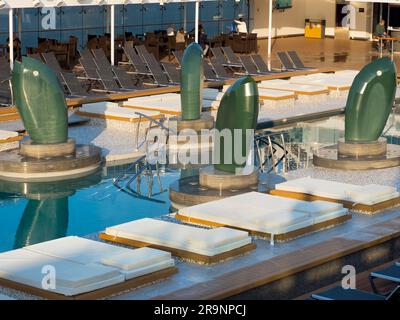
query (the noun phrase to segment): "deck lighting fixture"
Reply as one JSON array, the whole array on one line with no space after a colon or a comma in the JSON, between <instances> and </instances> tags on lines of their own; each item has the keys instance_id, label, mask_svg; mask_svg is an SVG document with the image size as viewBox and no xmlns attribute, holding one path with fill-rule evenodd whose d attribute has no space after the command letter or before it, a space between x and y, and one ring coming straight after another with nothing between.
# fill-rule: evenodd
<instances>
[{"instance_id":1,"label":"deck lighting fixture","mask_svg":"<svg viewBox=\"0 0 400 320\"><path fill-rule=\"evenodd\" d=\"M56 3L56 7L60 7L65 5L65 2L62 0L61 0Z\"/></svg>"},{"instance_id":2,"label":"deck lighting fixture","mask_svg":"<svg viewBox=\"0 0 400 320\"><path fill-rule=\"evenodd\" d=\"M105 5L108 3L104 0L96 0L96 3L99 5Z\"/></svg>"},{"instance_id":3,"label":"deck lighting fixture","mask_svg":"<svg viewBox=\"0 0 400 320\"><path fill-rule=\"evenodd\" d=\"M0 9L4 8L7 4L4 0L0 0Z\"/></svg>"}]
</instances>

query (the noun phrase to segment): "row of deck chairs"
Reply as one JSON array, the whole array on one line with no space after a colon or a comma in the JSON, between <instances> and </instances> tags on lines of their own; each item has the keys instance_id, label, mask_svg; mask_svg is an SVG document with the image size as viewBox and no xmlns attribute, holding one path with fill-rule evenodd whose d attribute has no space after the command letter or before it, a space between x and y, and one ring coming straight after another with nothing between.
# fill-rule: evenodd
<instances>
[{"instance_id":1,"label":"row of deck chairs","mask_svg":"<svg viewBox=\"0 0 400 320\"><path fill-rule=\"evenodd\" d=\"M10 82L11 72L9 64L6 58L7 57L0 57L0 105L10 105L12 102L12 98L10 86Z\"/></svg>"},{"instance_id":2,"label":"row of deck chairs","mask_svg":"<svg viewBox=\"0 0 400 320\"><path fill-rule=\"evenodd\" d=\"M312 294L311 299L316 300L387 300L400 301L400 262L396 262L395 264L386 268L370 273L369 277L373 293L368 292L356 289L345 289L341 286L334 287L323 292ZM387 292L379 292L374 281L377 279L393 282L395 284L394 289Z\"/></svg>"}]
</instances>

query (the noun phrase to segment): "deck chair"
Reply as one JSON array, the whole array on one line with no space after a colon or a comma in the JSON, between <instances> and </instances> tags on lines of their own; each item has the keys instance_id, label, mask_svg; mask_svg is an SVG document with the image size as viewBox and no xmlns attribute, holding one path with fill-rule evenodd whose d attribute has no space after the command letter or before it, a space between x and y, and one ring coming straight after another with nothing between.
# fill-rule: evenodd
<instances>
[{"instance_id":1,"label":"deck chair","mask_svg":"<svg viewBox=\"0 0 400 320\"><path fill-rule=\"evenodd\" d=\"M54 53L55 52L48 52L46 53L42 53L42 56L45 63L48 67L54 71L60 81L63 83L64 79L60 76L63 71Z\"/></svg>"},{"instance_id":2,"label":"deck chair","mask_svg":"<svg viewBox=\"0 0 400 320\"><path fill-rule=\"evenodd\" d=\"M255 55L251 55L251 57L254 63L257 67L260 72L265 73L271 72L268 67L268 66L263 59L261 55L257 54Z\"/></svg>"},{"instance_id":3,"label":"deck chair","mask_svg":"<svg viewBox=\"0 0 400 320\"><path fill-rule=\"evenodd\" d=\"M87 91L83 85L79 81L75 76L75 75L69 72L63 72L62 71L61 76L66 87L68 92L68 95L73 96L83 97L91 95Z\"/></svg>"},{"instance_id":4,"label":"deck chair","mask_svg":"<svg viewBox=\"0 0 400 320\"><path fill-rule=\"evenodd\" d=\"M301 69L305 70L310 69L316 69L312 67L306 67L303 63L299 56L298 55L296 51L287 51L287 53L289 57L293 63L293 64L295 68L300 70Z\"/></svg>"},{"instance_id":5,"label":"deck chair","mask_svg":"<svg viewBox=\"0 0 400 320\"><path fill-rule=\"evenodd\" d=\"M90 80L98 81L100 80L99 76L97 72L97 67L92 58L88 58L82 57L79 60L79 61L83 69L86 76L86 77L83 78Z\"/></svg>"},{"instance_id":6,"label":"deck chair","mask_svg":"<svg viewBox=\"0 0 400 320\"><path fill-rule=\"evenodd\" d=\"M131 77L126 72L124 69L114 66L112 69L113 72L121 88L129 90L135 90L139 89L137 85L133 82Z\"/></svg>"},{"instance_id":7,"label":"deck chair","mask_svg":"<svg viewBox=\"0 0 400 320\"><path fill-rule=\"evenodd\" d=\"M286 52L277 52L277 56L280 61L282 66L283 66L283 69L290 71L296 70L296 69L293 64Z\"/></svg>"},{"instance_id":8,"label":"deck chair","mask_svg":"<svg viewBox=\"0 0 400 320\"><path fill-rule=\"evenodd\" d=\"M243 66L240 64L234 64L230 63L221 50L221 47L215 47L210 49L213 55L213 57L212 59L217 63L223 66L232 67L237 67L241 68Z\"/></svg>"},{"instance_id":9,"label":"deck chair","mask_svg":"<svg viewBox=\"0 0 400 320\"><path fill-rule=\"evenodd\" d=\"M390 281L396 283L398 286L400 283L400 265L396 264L393 265L388 267L381 270L376 271L370 273L369 278L374 293L379 294L387 295L389 293L381 293L377 288L375 283L375 279L380 279Z\"/></svg>"},{"instance_id":10,"label":"deck chair","mask_svg":"<svg viewBox=\"0 0 400 320\"><path fill-rule=\"evenodd\" d=\"M224 66L217 61L212 58L210 61L212 67L215 73L219 79L231 79L235 77L230 76L225 69Z\"/></svg>"},{"instance_id":11,"label":"deck chair","mask_svg":"<svg viewBox=\"0 0 400 320\"><path fill-rule=\"evenodd\" d=\"M155 83L160 86L167 86L171 85L171 84L167 76L163 71L159 63L154 56L154 55L148 52L144 45L139 45L141 46L136 46L138 52L142 57L150 71Z\"/></svg>"},{"instance_id":12,"label":"deck chair","mask_svg":"<svg viewBox=\"0 0 400 320\"><path fill-rule=\"evenodd\" d=\"M124 47L124 51L129 60L130 63L133 67L135 69L135 73L139 74L140 75L151 75L151 74L146 65L137 53L133 47Z\"/></svg>"},{"instance_id":13,"label":"deck chair","mask_svg":"<svg viewBox=\"0 0 400 320\"><path fill-rule=\"evenodd\" d=\"M224 79L219 79L216 75L214 71L208 61L204 60L203 61L203 67L204 77L206 81L221 81Z\"/></svg>"},{"instance_id":14,"label":"deck chair","mask_svg":"<svg viewBox=\"0 0 400 320\"><path fill-rule=\"evenodd\" d=\"M99 80L102 85L103 85L104 91L111 92L122 92L131 91L135 89L128 89L120 88L114 78L114 75L112 71L108 72L110 71L103 69L98 69L97 72L98 75L100 80Z\"/></svg>"},{"instance_id":15,"label":"deck chair","mask_svg":"<svg viewBox=\"0 0 400 320\"><path fill-rule=\"evenodd\" d=\"M10 81L11 77L11 72L9 64L6 58L4 57L0 57L0 105L11 105L12 103L11 85Z\"/></svg>"},{"instance_id":16,"label":"deck chair","mask_svg":"<svg viewBox=\"0 0 400 320\"><path fill-rule=\"evenodd\" d=\"M173 51L173 54L177 61L179 65L180 66L181 66L183 55L183 51L175 51L177 50Z\"/></svg>"},{"instance_id":17,"label":"deck chair","mask_svg":"<svg viewBox=\"0 0 400 320\"><path fill-rule=\"evenodd\" d=\"M250 56L244 56L244 55L240 57L240 59L248 75L255 76L259 75L263 75L270 74L270 72L266 73L263 73L259 72L259 71L253 62L253 61Z\"/></svg>"},{"instance_id":18,"label":"deck chair","mask_svg":"<svg viewBox=\"0 0 400 320\"><path fill-rule=\"evenodd\" d=\"M313 293L311 297L316 300L372 300L389 300L398 301L400 298L400 286L398 286L387 296L380 295L373 293L368 292L355 289L344 289L341 285L327 290L323 292L314 294Z\"/></svg>"},{"instance_id":19,"label":"deck chair","mask_svg":"<svg viewBox=\"0 0 400 320\"><path fill-rule=\"evenodd\" d=\"M111 72L112 71L112 67L109 61L102 48L97 48L99 49L92 49L92 53L94 57L94 61L97 66L97 69L102 69L107 70Z\"/></svg>"},{"instance_id":20,"label":"deck chair","mask_svg":"<svg viewBox=\"0 0 400 320\"><path fill-rule=\"evenodd\" d=\"M223 47L221 48L227 58L229 63L233 65L243 66L240 60L237 57L233 51L231 47L227 46L229 47Z\"/></svg>"},{"instance_id":21,"label":"deck chair","mask_svg":"<svg viewBox=\"0 0 400 320\"><path fill-rule=\"evenodd\" d=\"M179 84L180 82L180 72L176 67L174 63L161 63L162 67L163 65L164 70L172 83Z\"/></svg>"}]
</instances>

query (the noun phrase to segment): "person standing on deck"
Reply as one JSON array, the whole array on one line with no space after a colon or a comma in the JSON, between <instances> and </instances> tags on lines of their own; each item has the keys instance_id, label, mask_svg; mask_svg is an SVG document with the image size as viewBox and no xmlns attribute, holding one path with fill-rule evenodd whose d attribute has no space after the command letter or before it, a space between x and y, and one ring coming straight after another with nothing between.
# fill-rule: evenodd
<instances>
[{"instance_id":1,"label":"person standing on deck","mask_svg":"<svg viewBox=\"0 0 400 320\"><path fill-rule=\"evenodd\" d=\"M241 16L238 20L234 20L235 24L236 22L237 28L237 32L240 33L245 33L249 32L247 30L247 25L243 18Z\"/></svg>"},{"instance_id":2,"label":"person standing on deck","mask_svg":"<svg viewBox=\"0 0 400 320\"><path fill-rule=\"evenodd\" d=\"M388 37L388 35L386 31L385 24L385 20L381 19L379 23L376 25L375 30L375 36L378 37L382 38L383 37ZM378 50L381 46L383 47L387 46L387 41L382 41L384 42L378 42L378 47L377 45Z\"/></svg>"}]
</instances>

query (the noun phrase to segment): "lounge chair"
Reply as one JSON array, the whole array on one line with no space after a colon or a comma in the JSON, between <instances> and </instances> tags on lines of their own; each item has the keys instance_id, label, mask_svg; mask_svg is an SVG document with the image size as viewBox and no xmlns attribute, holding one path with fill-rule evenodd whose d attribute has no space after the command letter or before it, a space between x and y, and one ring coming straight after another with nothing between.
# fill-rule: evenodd
<instances>
[{"instance_id":1,"label":"lounge chair","mask_svg":"<svg viewBox=\"0 0 400 320\"><path fill-rule=\"evenodd\" d=\"M271 74L270 72L266 73L263 73L258 70L250 56L244 56L244 55L240 57L240 59L248 75L255 76L262 75L266 75Z\"/></svg>"},{"instance_id":2,"label":"lounge chair","mask_svg":"<svg viewBox=\"0 0 400 320\"><path fill-rule=\"evenodd\" d=\"M93 58L89 57L90 58L82 57L79 60L80 63L84 71L85 75L86 76L82 78L92 81L98 81L101 79L100 78L97 72L97 67L93 60Z\"/></svg>"},{"instance_id":3,"label":"lounge chair","mask_svg":"<svg viewBox=\"0 0 400 320\"><path fill-rule=\"evenodd\" d=\"M132 91L132 90L136 90L138 88L132 83L133 87L129 88L123 88L119 87L114 76L113 70L109 70L101 68L97 70L97 74L99 75L99 82L102 84L105 91L114 93ZM123 82L121 83L125 84L127 83Z\"/></svg>"},{"instance_id":4,"label":"lounge chair","mask_svg":"<svg viewBox=\"0 0 400 320\"><path fill-rule=\"evenodd\" d=\"M369 277L372 289L373 289L374 293L380 294L384 294L383 293L380 292L375 284L375 279L380 279L393 282L398 285L400 284L400 266L396 262L395 264L386 268L376 271L370 273Z\"/></svg>"},{"instance_id":5,"label":"lounge chair","mask_svg":"<svg viewBox=\"0 0 400 320\"><path fill-rule=\"evenodd\" d=\"M236 63L231 63L225 56L221 50L221 47L215 47L210 49L213 55L213 58L212 58L215 62L220 64L224 66L231 67L241 68L243 67L241 63L240 62Z\"/></svg>"},{"instance_id":6,"label":"lounge chair","mask_svg":"<svg viewBox=\"0 0 400 320\"><path fill-rule=\"evenodd\" d=\"M317 201L311 202L293 199L287 199L256 192L249 192L223 199L197 205L180 209L178 214L174 217L188 223L193 223L211 226L214 225L223 225L227 227L244 230L271 240L286 241L298 236L319 230L325 229L328 225L333 226L348 220L352 217L348 214L348 210L343 208L344 205L322 201Z\"/></svg>"},{"instance_id":7,"label":"lounge chair","mask_svg":"<svg viewBox=\"0 0 400 320\"><path fill-rule=\"evenodd\" d=\"M173 51L173 54L177 61L179 65L180 66L181 66L183 55L183 51L175 51L177 50Z\"/></svg>"},{"instance_id":8,"label":"lounge chair","mask_svg":"<svg viewBox=\"0 0 400 320\"><path fill-rule=\"evenodd\" d=\"M151 73L148 69L147 66L142 60L133 47L124 47L124 51L129 60L130 64L132 65L135 70L134 72L137 74L146 76L151 75Z\"/></svg>"},{"instance_id":9,"label":"lounge chair","mask_svg":"<svg viewBox=\"0 0 400 320\"><path fill-rule=\"evenodd\" d=\"M136 48L138 52L146 63L148 68L150 71L155 83L160 86L167 86L171 85L171 84L167 76L163 71L159 63L154 56L154 55L148 52L144 45L139 45L141 46L136 46Z\"/></svg>"},{"instance_id":10,"label":"lounge chair","mask_svg":"<svg viewBox=\"0 0 400 320\"><path fill-rule=\"evenodd\" d=\"M11 80L11 72L9 64L6 58L4 57L0 57L0 104L7 105L13 104L12 103L11 86L10 78Z\"/></svg>"},{"instance_id":11,"label":"lounge chair","mask_svg":"<svg viewBox=\"0 0 400 320\"><path fill-rule=\"evenodd\" d=\"M398 301L400 298L400 286L397 286L388 296L384 296L360 290L354 289L344 289L341 285L327 290L323 292L319 293L312 294L312 298L316 300L371 300L376 300L380 301L389 300Z\"/></svg>"},{"instance_id":12,"label":"lounge chair","mask_svg":"<svg viewBox=\"0 0 400 320\"><path fill-rule=\"evenodd\" d=\"M43 61L42 57L40 53L36 53L32 54L27 54L28 57L35 59L43 63Z\"/></svg>"},{"instance_id":13,"label":"lounge chair","mask_svg":"<svg viewBox=\"0 0 400 320\"><path fill-rule=\"evenodd\" d=\"M206 81L222 81L225 79L222 79L218 78L213 69L207 60L203 60L203 68L204 76Z\"/></svg>"},{"instance_id":14,"label":"lounge chair","mask_svg":"<svg viewBox=\"0 0 400 320\"><path fill-rule=\"evenodd\" d=\"M215 263L233 256L246 252L255 248L255 245L251 243L251 239L247 232L225 228L206 229L159 220L147 218L142 219L107 228L104 232L100 234L100 238L109 241L122 244L139 247L149 247L168 251L177 256L194 261L209 263Z\"/></svg>"},{"instance_id":15,"label":"lounge chair","mask_svg":"<svg viewBox=\"0 0 400 320\"><path fill-rule=\"evenodd\" d=\"M172 83L179 84L180 82L180 70L176 68L176 67L174 63L168 63L164 62L160 64L163 66L163 67L171 82Z\"/></svg>"},{"instance_id":16,"label":"lounge chair","mask_svg":"<svg viewBox=\"0 0 400 320\"><path fill-rule=\"evenodd\" d=\"M232 65L236 65L242 67L242 63L241 62L237 57L235 53L233 52L232 48L228 46L229 47L223 47L221 48L228 60L228 62Z\"/></svg>"},{"instance_id":17,"label":"lounge chair","mask_svg":"<svg viewBox=\"0 0 400 320\"><path fill-rule=\"evenodd\" d=\"M269 70L268 66L263 59L261 55L257 54L255 55L251 55L251 57L254 63L257 67L260 72L264 73L268 73L268 72L272 73L274 71Z\"/></svg>"},{"instance_id":18,"label":"lounge chair","mask_svg":"<svg viewBox=\"0 0 400 320\"><path fill-rule=\"evenodd\" d=\"M230 79L235 78L234 76L230 76L227 72L224 66L217 61L212 58L210 59L210 63L215 73L219 79Z\"/></svg>"},{"instance_id":19,"label":"lounge chair","mask_svg":"<svg viewBox=\"0 0 400 320\"><path fill-rule=\"evenodd\" d=\"M314 69L316 68L310 67L306 67L301 60L296 51L288 51L287 53L289 57L293 63L293 64L296 69L303 70Z\"/></svg>"},{"instance_id":20,"label":"lounge chair","mask_svg":"<svg viewBox=\"0 0 400 320\"><path fill-rule=\"evenodd\" d=\"M74 74L67 72L62 72L61 75L62 80L66 87L69 95L72 96L76 96L81 97L88 96L90 95L84 86L79 81L75 76Z\"/></svg>"},{"instance_id":21,"label":"lounge chair","mask_svg":"<svg viewBox=\"0 0 400 320\"><path fill-rule=\"evenodd\" d=\"M286 52L277 52L277 56L280 61L282 66L284 70L288 71L292 71L297 70L292 62Z\"/></svg>"}]
</instances>

